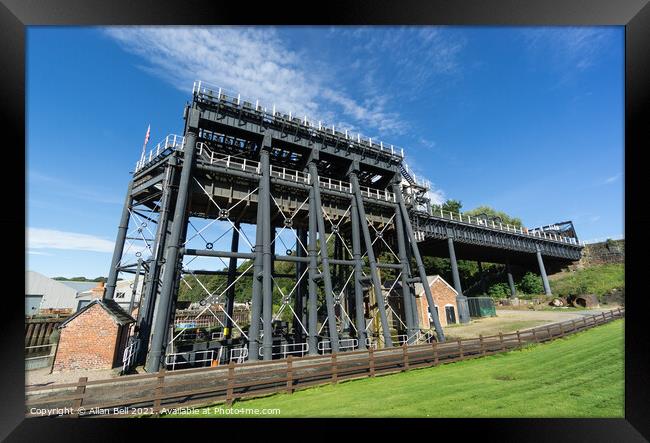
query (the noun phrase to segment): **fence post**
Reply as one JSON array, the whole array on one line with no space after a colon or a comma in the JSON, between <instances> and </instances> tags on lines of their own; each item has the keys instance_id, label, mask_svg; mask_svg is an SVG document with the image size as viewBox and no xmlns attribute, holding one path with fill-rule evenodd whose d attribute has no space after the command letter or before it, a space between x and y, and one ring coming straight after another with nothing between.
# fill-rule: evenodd
<instances>
[{"instance_id":1,"label":"fence post","mask_svg":"<svg viewBox=\"0 0 650 443\"><path fill-rule=\"evenodd\" d=\"M522 344L521 339L520 332L518 329L516 332L518 343L518 345L520 348Z\"/></svg>"},{"instance_id":2,"label":"fence post","mask_svg":"<svg viewBox=\"0 0 650 443\"><path fill-rule=\"evenodd\" d=\"M532 330L534 339L536 343L539 343L539 340L536 334L536 328L533 328Z\"/></svg>"},{"instance_id":3,"label":"fence post","mask_svg":"<svg viewBox=\"0 0 650 443\"><path fill-rule=\"evenodd\" d=\"M226 405L231 406L233 402L234 398L234 362L231 360L228 365L228 376L227 380L226 401Z\"/></svg>"},{"instance_id":4,"label":"fence post","mask_svg":"<svg viewBox=\"0 0 650 443\"><path fill-rule=\"evenodd\" d=\"M549 341L552 337L552 334L550 329L550 325L546 327L547 333L548 333Z\"/></svg>"},{"instance_id":5,"label":"fence post","mask_svg":"<svg viewBox=\"0 0 650 443\"><path fill-rule=\"evenodd\" d=\"M484 342L482 334L480 334L479 337L480 343L480 347L481 355L484 356L485 356L486 351Z\"/></svg>"},{"instance_id":6,"label":"fence post","mask_svg":"<svg viewBox=\"0 0 650 443\"><path fill-rule=\"evenodd\" d=\"M587 328L586 317L583 317L582 320L583 320L583 324L585 329Z\"/></svg>"},{"instance_id":7,"label":"fence post","mask_svg":"<svg viewBox=\"0 0 650 443\"><path fill-rule=\"evenodd\" d=\"M331 380L332 384L337 384L337 378L338 380L337 373L337 353L332 352L331 356L332 372L332 378Z\"/></svg>"},{"instance_id":8,"label":"fence post","mask_svg":"<svg viewBox=\"0 0 650 443\"><path fill-rule=\"evenodd\" d=\"M161 403L163 392L164 380L165 370L163 367L157 374L157 382L155 390L154 402L153 407L153 411L158 417L160 414L161 407Z\"/></svg>"},{"instance_id":9,"label":"fence post","mask_svg":"<svg viewBox=\"0 0 650 443\"><path fill-rule=\"evenodd\" d=\"M559 325L561 333L561 335L559 336L563 337L565 336L565 332L561 321L559 324Z\"/></svg>"},{"instance_id":10,"label":"fence post","mask_svg":"<svg viewBox=\"0 0 650 443\"><path fill-rule=\"evenodd\" d=\"M577 325L575 321L575 320L576 319L572 320L573 332L576 332L577 330Z\"/></svg>"},{"instance_id":11,"label":"fence post","mask_svg":"<svg viewBox=\"0 0 650 443\"><path fill-rule=\"evenodd\" d=\"M409 362L407 345L406 343L402 346L403 352L403 367L402 371L405 371L409 369Z\"/></svg>"},{"instance_id":12,"label":"fence post","mask_svg":"<svg viewBox=\"0 0 650 443\"><path fill-rule=\"evenodd\" d=\"M87 381L88 381L87 377L80 377L76 389L75 394L80 395L80 397L74 401L73 410L71 416L77 418L79 417L79 409L83 403L83 397L85 393Z\"/></svg>"},{"instance_id":13,"label":"fence post","mask_svg":"<svg viewBox=\"0 0 650 443\"><path fill-rule=\"evenodd\" d=\"M505 345L502 332L499 332L499 341L500 339L501 349L503 353L506 349L505 350Z\"/></svg>"},{"instance_id":14,"label":"fence post","mask_svg":"<svg viewBox=\"0 0 650 443\"><path fill-rule=\"evenodd\" d=\"M602 314L603 322L605 323L607 321L605 313L605 311L603 311Z\"/></svg>"},{"instance_id":15,"label":"fence post","mask_svg":"<svg viewBox=\"0 0 650 443\"><path fill-rule=\"evenodd\" d=\"M437 366L439 363L439 356L437 346L437 342L433 340L432 345L434 356L434 366Z\"/></svg>"},{"instance_id":16,"label":"fence post","mask_svg":"<svg viewBox=\"0 0 650 443\"><path fill-rule=\"evenodd\" d=\"M374 349L372 345L369 348L368 352L369 368L369 374L370 378L375 376L374 359Z\"/></svg>"},{"instance_id":17,"label":"fence post","mask_svg":"<svg viewBox=\"0 0 650 443\"><path fill-rule=\"evenodd\" d=\"M458 339L459 353L460 358L461 360L465 358L464 357L462 346L462 339Z\"/></svg>"},{"instance_id":18,"label":"fence post","mask_svg":"<svg viewBox=\"0 0 650 443\"><path fill-rule=\"evenodd\" d=\"M289 394L293 393L293 385L292 362L293 356L289 355L286 360L287 370L287 391Z\"/></svg>"}]
</instances>

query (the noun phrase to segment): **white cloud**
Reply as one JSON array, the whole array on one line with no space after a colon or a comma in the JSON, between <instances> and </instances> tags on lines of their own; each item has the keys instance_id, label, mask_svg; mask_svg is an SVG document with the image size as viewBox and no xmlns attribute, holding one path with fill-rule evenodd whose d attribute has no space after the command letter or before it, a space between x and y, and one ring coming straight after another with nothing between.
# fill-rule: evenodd
<instances>
[{"instance_id":1,"label":"white cloud","mask_svg":"<svg viewBox=\"0 0 650 443\"><path fill-rule=\"evenodd\" d=\"M28 250L28 254L31 255L49 256L53 256L54 255L49 253L38 251L32 250Z\"/></svg>"},{"instance_id":2,"label":"white cloud","mask_svg":"<svg viewBox=\"0 0 650 443\"><path fill-rule=\"evenodd\" d=\"M571 71L583 71L596 64L609 39L609 31L600 27L542 27L538 28L527 29L522 32L528 49L545 65L551 65L565 77L571 75ZM550 54L539 58L540 51Z\"/></svg>"},{"instance_id":3,"label":"white cloud","mask_svg":"<svg viewBox=\"0 0 650 443\"><path fill-rule=\"evenodd\" d=\"M439 189L436 189L432 187L433 188L429 191L428 196L431 200L431 204L440 205L444 203L447 199L445 194L443 190Z\"/></svg>"},{"instance_id":4,"label":"white cloud","mask_svg":"<svg viewBox=\"0 0 650 443\"><path fill-rule=\"evenodd\" d=\"M604 184L608 184L612 183L616 181L620 178L622 174L620 173L613 176L607 178L604 182Z\"/></svg>"},{"instance_id":5,"label":"white cloud","mask_svg":"<svg viewBox=\"0 0 650 443\"><path fill-rule=\"evenodd\" d=\"M202 80L260 102L269 108L275 104L277 110L308 116L312 120L322 120L324 115L331 119L337 110L355 123L348 126L360 126L389 133L403 133L405 126L397 114L384 111L387 103L375 102L362 103L347 95L326 85L325 75L307 70L296 52L290 50L273 28L251 27L112 27L105 30L106 34L118 42L124 49L141 57L146 71L167 81L183 92L189 92L194 80Z\"/></svg>"},{"instance_id":6,"label":"white cloud","mask_svg":"<svg viewBox=\"0 0 650 443\"><path fill-rule=\"evenodd\" d=\"M429 140L423 137L420 137L419 139L419 143L424 147L427 149L432 150L435 148L436 144L436 142L431 140Z\"/></svg>"},{"instance_id":7,"label":"white cloud","mask_svg":"<svg viewBox=\"0 0 650 443\"><path fill-rule=\"evenodd\" d=\"M103 252L113 252L114 246L114 242L103 239L92 235L48 229L29 227L26 232L28 248L31 254L42 255L46 253L32 250L45 249L57 249L86 251Z\"/></svg>"},{"instance_id":8,"label":"white cloud","mask_svg":"<svg viewBox=\"0 0 650 443\"><path fill-rule=\"evenodd\" d=\"M123 204L124 200L115 196L112 190L94 185L85 184L84 186L78 186L71 182L39 172L35 170L29 170L27 173L28 187L35 188L39 186L43 186L47 188L48 192L68 198L73 198L80 199L97 203L118 204Z\"/></svg>"}]
</instances>

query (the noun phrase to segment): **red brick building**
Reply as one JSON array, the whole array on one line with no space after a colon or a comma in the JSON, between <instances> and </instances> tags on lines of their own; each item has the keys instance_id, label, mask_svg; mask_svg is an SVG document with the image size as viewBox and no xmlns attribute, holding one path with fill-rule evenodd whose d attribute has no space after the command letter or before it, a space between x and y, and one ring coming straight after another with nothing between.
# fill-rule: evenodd
<instances>
[{"instance_id":1,"label":"red brick building","mask_svg":"<svg viewBox=\"0 0 650 443\"><path fill-rule=\"evenodd\" d=\"M124 348L129 335L129 326L136 321L130 316L113 300L107 300L95 299L60 325L60 337L54 363L53 371L59 371L81 369L110 369L116 366L120 365Z\"/></svg>"},{"instance_id":2,"label":"red brick building","mask_svg":"<svg viewBox=\"0 0 650 443\"><path fill-rule=\"evenodd\" d=\"M427 277L438 316L441 326L444 327L451 323L458 323L458 311L456 299L457 293L454 288L447 283L443 278L437 275ZM428 313L428 304L424 288L421 283L415 283L415 292L418 310L420 328L425 329L433 328L433 323L430 325Z\"/></svg>"}]
</instances>

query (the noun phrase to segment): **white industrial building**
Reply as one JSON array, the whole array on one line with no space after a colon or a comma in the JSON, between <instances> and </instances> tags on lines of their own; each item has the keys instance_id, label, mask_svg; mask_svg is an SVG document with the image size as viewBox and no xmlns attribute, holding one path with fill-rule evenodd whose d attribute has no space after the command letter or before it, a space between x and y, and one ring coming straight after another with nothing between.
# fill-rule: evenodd
<instances>
[{"instance_id":1,"label":"white industrial building","mask_svg":"<svg viewBox=\"0 0 650 443\"><path fill-rule=\"evenodd\" d=\"M91 282L65 281L54 280L42 274L32 271L26 271L25 315L30 316L45 311L65 311L71 313L75 313L96 298L100 297L103 293L103 283ZM133 280L122 280L117 282L114 300L127 311L133 297L134 308L139 303L142 287L143 279L139 279L137 290L133 296Z\"/></svg>"}]
</instances>

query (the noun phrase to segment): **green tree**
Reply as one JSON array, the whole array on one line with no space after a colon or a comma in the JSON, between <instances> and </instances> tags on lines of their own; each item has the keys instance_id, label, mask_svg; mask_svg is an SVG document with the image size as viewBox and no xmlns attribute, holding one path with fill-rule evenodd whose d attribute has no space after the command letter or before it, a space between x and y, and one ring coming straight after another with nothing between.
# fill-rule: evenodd
<instances>
[{"instance_id":1,"label":"green tree","mask_svg":"<svg viewBox=\"0 0 650 443\"><path fill-rule=\"evenodd\" d=\"M502 211L499 211L495 209L485 205L483 205L471 210L465 212L464 215L474 216L478 216L485 215L489 218L493 218L498 217L503 224L507 224L518 227L523 227L521 219L516 217L511 216Z\"/></svg>"},{"instance_id":2,"label":"green tree","mask_svg":"<svg viewBox=\"0 0 650 443\"><path fill-rule=\"evenodd\" d=\"M490 286L487 292L488 296L495 298L506 298L510 296L510 289L508 284L501 282L502 283L497 283Z\"/></svg>"},{"instance_id":3,"label":"green tree","mask_svg":"<svg viewBox=\"0 0 650 443\"><path fill-rule=\"evenodd\" d=\"M518 285L518 287L523 293L528 294L542 294L544 291L542 280L540 276L538 276L531 272L527 272L521 279Z\"/></svg>"},{"instance_id":4,"label":"green tree","mask_svg":"<svg viewBox=\"0 0 650 443\"><path fill-rule=\"evenodd\" d=\"M458 200L449 199L441 205L432 205L432 210L434 214L441 210L445 212L460 213L462 206L462 201Z\"/></svg>"}]
</instances>

